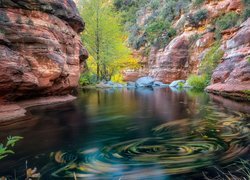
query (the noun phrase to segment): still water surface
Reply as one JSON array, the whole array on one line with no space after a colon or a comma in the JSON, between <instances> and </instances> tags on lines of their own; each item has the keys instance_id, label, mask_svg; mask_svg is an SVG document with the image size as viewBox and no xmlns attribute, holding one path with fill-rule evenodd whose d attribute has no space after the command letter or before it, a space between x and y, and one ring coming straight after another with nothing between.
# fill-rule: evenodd
<instances>
[{"instance_id":1,"label":"still water surface","mask_svg":"<svg viewBox=\"0 0 250 180\"><path fill-rule=\"evenodd\" d=\"M24 137L13 150L17 153L9 156L0 162L0 174L12 178L24 179L26 167L31 168L36 167L41 175L41 179L133 179L205 179L235 177L242 179L250 177L249 169L250 125L250 105L246 103L240 103L214 96L209 96L203 93L183 92L172 90L168 88L161 89L128 89L84 90L79 94L79 98L74 102L64 104L31 108L27 117L0 126L1 140L10 134Z\"/></svg>"}]
</instances>

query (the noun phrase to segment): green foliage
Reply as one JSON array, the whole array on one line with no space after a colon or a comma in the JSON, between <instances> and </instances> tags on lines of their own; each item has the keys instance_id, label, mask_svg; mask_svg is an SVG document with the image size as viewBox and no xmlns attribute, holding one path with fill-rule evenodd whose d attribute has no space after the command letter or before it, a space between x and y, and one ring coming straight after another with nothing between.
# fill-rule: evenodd
<instances>
[{"instance_id":1,"label":"green foliage","mask_svg":"<svg viewBox=\"0 0 250 180\"><path fill-rule=\"evenodd\" d=\"M0 144L0 160L4 158L10 154L14 154L14 152L8 148L14 147L14 146L18 141L22 139L22 137L16 136L9 136L7 139L7 141L5 145L4 144Z\"/></svg>"},{"instance_id":2,"label":"green foliage","mask_svg":"<svg viewBox=\"0 0 250 180\"><path fill-rule=\"evenodd\" d=\"M206 0L194 0L193 2L193 6L197 7L198 6L202 5L205 1Z\"/></svg>"},{"instance_id":3,"label":"green foliage","mask_svg":"<svg viewBox=\"0 0 250 180\"><path fill-rule=\"evenodd\" d=\"M187 81L190 86L192 86L192 89L196 91L202 91L209 85L210 77L209 79L207 75L200 75L202 76L194 75L190 75Z\"/></svg>"},{"instance_id":4,"label":"green foliage","mask_svg":"<svg viewBox=\"0 0 250 180\"><path fill-rule=\"evenodd\" d=\"M248 57L247 61L248 59L248 63L250 63L250 57Z\"/></svg>"},{"instance_id":5,"label":"green foliage","mask_svg":"<svg viewBox=\"0 0 250 180\"><path fill-rule=\"evenodd\" d=\"M244 93L248 95L250 95L250 90L243 90Z\"/></svg>"},{"instance_id":6,"label":"green foliage","mask_svg":"<svg viewBox=\"0 0 250 180\"><path fill-rule=\"evenodd\" d=\"M175 36L176 34L176 33L175 29L172 28L170 23L166 21L162 20L158 20L160 21L155 21L150 24L146 27L145 32L147 37L147 41L151 43L150 44L155 46L156 47L162 48L166 46L166 44L170 41L171 37Z\"/></svg>"},{"instance_id":7,"label":"green foliage","mask_svg":"<svg viewBox=\"0 0 250 180\"><path fill-rule=\"evenodd\" d=\"M250 7L249 7L245 8L245 9L243 13L243 20L247 20L250 16Z\"/></svg>"},{"instance_id":8,"label":"green foliage","mask_svg":"<svg viewBox=\"0 0 250 180\"><path fill-rule=\"evenodd\" d=\"M242 0L242 1L244 5L244 10L242 15L242 19L243 21L247 20L250 16L250 0Z\"/></svg>"},{"instance_id":9,"label":"green foliage","mask_svg":"<svg viewBox=\"0 0 250 180\"><path fill-rule=\"evenodd\" d=\"M217 66L222 57L223 57L224 53L225 52L220 49L220 43L216 42L210 49L206 54L200 65L199 70L202 75L198 76L198 75L190 75L187 81L189 85L193 87L194 90L200 91L205 89L205 87L209 85L212 74L214 70Z\"/></svg>"},{"instance_id":10,"label":"green foliage","mask_svg":"<svg viewBox=\"0 0 250 180\"><path fill-rule=\"evenodd\" d=\"M114 74L120 73L123 68L136 68L137 61L131 58L131 53L130 49L126 46L125 41L127 39L127 35L122 31L123 27L121 22L121 18L120 14L115 11L112 3L108 0L81 0L79 4L79 10L83 19L85 19L86 26L85 30L82 34L82 39L89 52L90 56L89 60L87 62L88 69L88 73L82 76L80 80L80 84L85 85L96 83L98 81L104 80L109 81ZM120 1L116 1L117 5L120 9ZM127 1L129 6L132 1Z\"/></svg>"},{"instance_id":11,"label":"green foliage","mask_svg":"<svg viewBox=\"0 0 250 180\"><path fill-rule=\"evenodd\" d=\"M83 86L95 84L97 83L97 78L96 74L93 73L89 71L81 75L79 82L79 84Z\"/></svg>"},{"instance_id":12,"label":"green foliage","mask_svg":"<svg viewBox=\"0 0 250 180\"><path fill-rule=\"evenodd\" d=\"M202 22L204 19L205 21L208 17L208 11L205 9L201 9L203 10L199 10L192 14L193 13L188 14L186 17L186 18L190 25L192 25L194 27L199 27L201 21Z\"/></svg>"},{"instance_id":13,"label":"green foliage","mask_svg":"<svg viewBox=\"0 0 250 180\"><path fill-rule=\"evenodd\" d=\"M215 20L215 24L216 32L215 30L216 36L216 38L219 39L221 38L221 33L222 31L233 27L236 26L240 18L240 14L239 16L238 14L234 12L230 12L220 17Z\"/></svg>"},{"instance_id":14,"label":"green foliage","mask_svg":"<svg viewBox=\"0 0 250 180\"><path fill-rule=\"evenodd\" d=\"M213 70L215 69L220 61L224 54L224 53L225 52L218 48L220 48L220 43L218 42L216 42L210 49L206 54L203 60L202 61L199 69L201 73L207 75L209 79L211 78Z\"/></svg>"},{"instance_id":15,"label":"green foliage","mask_svg":"<svg viewBox=\"0 0 250 180\"><path fill-rule=\"evenodd\" d=\"M180 82L178 84L178 88L181 89L183 89L185 84L186 83Z\"/></svg>"},{"instance_id":16,"label":"green foliage","mask_svg":"<svg viewBox=\"0 0 250 180\"><path fill-rule=\"evenodd\" d=\"M125 0L127 1L119 0L115 0L114 4L116 8L122 15L123 23L125 24L125 28L129 33L129 45L135 49L140 49L141 47L154 46L158 48L163 48L176 34L176 30L172 26L172 22L178 18L179 18L181 14L189 9L192 0Z\"/></svg>"}]
</instances>

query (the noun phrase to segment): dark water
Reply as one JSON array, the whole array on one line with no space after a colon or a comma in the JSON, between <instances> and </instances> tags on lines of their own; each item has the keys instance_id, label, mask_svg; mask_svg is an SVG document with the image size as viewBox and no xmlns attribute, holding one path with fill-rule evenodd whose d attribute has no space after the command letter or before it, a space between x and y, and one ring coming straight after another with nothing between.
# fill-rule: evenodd
<instances>
[{"instance_id":1,"label":"dark water","mask_svg":"<svg viewBox=\"0 0 250 180\"><path fill-rule=\"evenodd\" d=\"M250 178L249 156L250 138L250 105L246 103L240 103L214 96L209 96L203 93L199 93L174 91L168 88L161 89L83 90L75 102L50 106L31 108L28 116L8 123L1 124L0 133L2 142L9 135L18 135L24 137L14 148L15 153L0 161L0 174L13 180L15 176L19 179L25 179L25 169L37 167L37 172L41 173L41 179L158 179L215 179L232 178L246 179Z\"/></svg>"}]
</instances>

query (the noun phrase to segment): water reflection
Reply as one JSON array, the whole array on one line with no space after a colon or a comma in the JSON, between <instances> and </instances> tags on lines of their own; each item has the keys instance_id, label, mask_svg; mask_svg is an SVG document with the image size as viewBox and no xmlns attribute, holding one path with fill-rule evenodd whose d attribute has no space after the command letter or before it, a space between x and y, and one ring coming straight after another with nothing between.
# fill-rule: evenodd
<instances>
[{"instance_id":1,"label":"water reflection","mask_svg":"<svg viewBox=\"0 0 250 180\"><path fill-rule=\"evenodd\" d=\"M204 178L204 172L209 172L210 178L215 172L214 166L226 167L241 159L249 161L250 128L249 115L245 112L247 104L240 108L242 104L226 107L228 100L218 102L218 100L212 97L212 101L205 93L196 94L192 92L175 92L168 88L158 89L85 90L79 95L79 99L75 102L58 106L44 107L31 109L31 114L36 120L31 130L15 131L25 138L17 149L19 153L0 164L0 172L4 174L13 172L1 169L8 164L11 169L16 169L20 177L23 170L24 161L28 160L31 167L38 167L38 171L42 174L42 179L56 179L80 177L91 179L143 179L147 178L154 179L191 179ZM13 162L17 158L23 158L19 161Z\"/></svg>"}]
</instances>

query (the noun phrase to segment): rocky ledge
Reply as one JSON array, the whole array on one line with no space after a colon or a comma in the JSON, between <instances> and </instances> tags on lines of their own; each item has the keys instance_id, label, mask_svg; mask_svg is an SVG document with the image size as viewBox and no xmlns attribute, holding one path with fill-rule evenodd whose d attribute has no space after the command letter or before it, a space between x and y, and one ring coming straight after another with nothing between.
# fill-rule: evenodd
<instances>
[{"instance_id":1,"label":"rocky ledge","mask_svg":"<svg viewBox=\"0 0 250 180\"><path fill-rule=\"evenodd\" d=\"M84 24L77 10L75 3L71 0L58 1L56 0L24 0L20 1L14 0L1 0L0 3L0 88L0 101L7 100L13 100L24 97L26 98L56 95L64 95L69 93L77 86L81 71L84 69L85 61L88 55L81 42L79 34L84 28Z\"/></svg>"},{"instance_id":2,"label":"rocky ledge","mask_svg":"<svg viewBox=\"0 0 250 180\"><path fill-rule=\"evenodd\" d=\"M64 95L66 96L55 96L51 97L35 98L31 100L26 100L18 102L14 104L13 103L5 104L0 105L0 122L4 122L10 120L23 117L27 115L28 113L26 109L30 107L46 105L53 104L63 103L75 100L76 99L74 96L68 95Z\"/></svg>"},{"instance_id":3,"label":"rocky ledge","mask_svg":"<svg viewBox=\"0 0 250 180\"><path fill-rule=\"evenodd\" d=\"M229 40L225 41L221 48L225 51L225 54L222 61L219 65L215 70L212 76L212 85L206 88L207 91L212 93L221 95L227 97L233 98L241 100L250 100L250 18L241 25L239 31L233 36Z\"/></svg>"}]
</instances>

